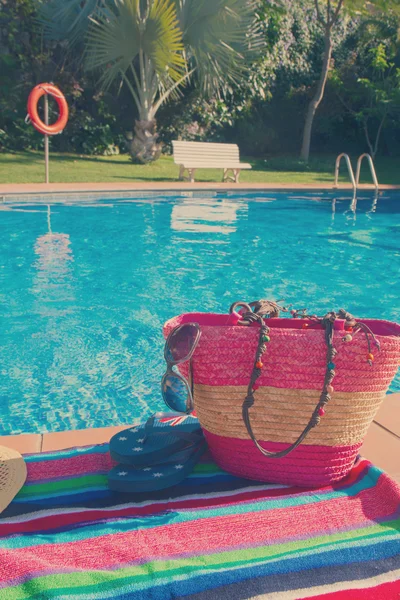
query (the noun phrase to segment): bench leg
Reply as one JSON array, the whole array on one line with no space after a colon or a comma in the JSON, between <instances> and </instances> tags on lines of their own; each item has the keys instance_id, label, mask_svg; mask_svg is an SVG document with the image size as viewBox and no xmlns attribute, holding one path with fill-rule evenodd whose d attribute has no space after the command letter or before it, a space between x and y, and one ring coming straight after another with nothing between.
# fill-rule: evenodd
<instances>
[{"instance_id":1,"label":"bench leg","mask_svg":"<svg viewBox=\"0 0 400 600\"><path fill-rule=\"evenodd\" d=\"M180 165L179 178L180 181L186 181L193 182L195 181L194 177L196 169L187 169L183 166L185 165ZM184 176L186 169L188 172L188 176Z\"/></svg>"},{"instance_id":2,"label":"bench leg","mask_svg":"<svg viewBox=\"0 0 400 600\"><path fill-rule=\"evenodd\" d=\"M233 169L225 168L224 171L223 178L223 182L227 182L229 181L237 183L239 183L239 178L241 169ZM230 170L232 173L232 175L229 175Z\"/></svg>"},{"instance_id":3,"label":"bench leg","mask_svg":"<svg viewBox=\"0 0 400 600\"><path fill-rule=\"evenodd\" d=\"M184 165L180 165L179 175L179 179L180 181L184 181L185 179L184 175L185 169Z\"/></svg>"},{"instance_id":4,"label":"bench leg","mask_svg":"<svg viewBox=\"0 0 400 600\"><path fill-rule=\"evenodd\" d=\"M233 174L234 172L235 171L229 168L225 168L224 171L223 178L223 182L225 182L234 181L234 177L228 173L231 171L232 171Z\"/></svg>"}]
</instances>

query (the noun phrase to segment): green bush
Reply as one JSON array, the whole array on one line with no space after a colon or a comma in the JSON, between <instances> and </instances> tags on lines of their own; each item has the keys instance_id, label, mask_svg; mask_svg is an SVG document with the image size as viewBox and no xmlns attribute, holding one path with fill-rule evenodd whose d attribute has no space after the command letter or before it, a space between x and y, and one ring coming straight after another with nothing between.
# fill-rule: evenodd
<instances>
[{"instance_id":1,"label":"green bush","mask_svg":"<svg viewBox=\"0 0 400 600\"><path fill-rule=\"evenodd\" d=\"M54 150L74 152L82 154L112 154L124 149L124 137L122 127L126 124L118 113L118 107L123 114L125 104L123 93L120 104L115 100L113 94L105 95L98 93L92 80L83 72L80 57L68 55L62 44L45 44L36 24L36 0L3 0L0 4L0 150L41 150L44 145L44 137L31 126L25 123L27 98L32 88L39 83L45 81L52 81L61 88L68 101L70 113L69 122L62 135L52 136L49 141ZM54 122L58 114L54 101L49 101L50 122Z\"/></svg>"}]
</instances>

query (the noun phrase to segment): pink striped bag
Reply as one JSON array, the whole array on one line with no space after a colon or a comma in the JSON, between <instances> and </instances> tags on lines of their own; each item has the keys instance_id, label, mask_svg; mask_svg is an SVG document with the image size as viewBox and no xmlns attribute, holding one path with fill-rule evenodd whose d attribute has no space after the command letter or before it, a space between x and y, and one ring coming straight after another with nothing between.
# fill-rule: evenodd
<instances>
[{"instance_id":1,"label":"pink striped bag","mask_svg":"<svg viewBox=\"0 0 400 600\"><path fill-rule=\"evenodd\" d=\"M229 314L188 313L173 318L164 325L164 336L183 323L196 322L201 326L201 338L192 358L191 371L195 409L214 458L221 468L238 476L255 480L305 486L325 485L343 478L351 469L369 427L382 402L400 363L400 325L384 320L366 320L359 322L344 311L328 313L323 319L292 311L293 318L279 318L279 307L275 303L262 301L249 305L240 302L232 306ZM236 309L242 307L240 314Z\"/></svg>"}]
</instances>

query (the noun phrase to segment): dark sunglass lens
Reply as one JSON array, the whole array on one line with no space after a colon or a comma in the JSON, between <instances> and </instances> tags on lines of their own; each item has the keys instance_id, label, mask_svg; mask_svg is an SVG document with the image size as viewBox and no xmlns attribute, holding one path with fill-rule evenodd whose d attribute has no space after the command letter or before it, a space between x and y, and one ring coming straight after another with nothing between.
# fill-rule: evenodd
<instances>
[{"instance_id":1,"label":"dark sunglass lens","mask_svg":"<svg viewBox=\"0 0 400 600\"><path fill-rule=\"evenodd\" d=\"M167 344L165 358L171 362L177 362L185 360L190 354L193 348L198 332L198 327L192 324L187 324L180 327L173 332L170 337Z\"/></svg>"},{"instance_id":2,"label":"dark sunglass lens","mask_svg":"<svg viewBox=\"0 0 400 600\"><path fill-rule=\"evenodd\" d=\"M173 363L175 362L175 360L170 348L169 343L167 343L165 347L165 353L164 351L165 357L165 358L168 362Z\"/></svg>"},{"instance_id":3,"label":"dark sunglass lens","mask_svg":"<svg viewBox=\"0 0 400 600\"><path fill-rule=\"evenodd\" d=\"M179 378L169 373L162 381L162 392L165 403L171 408L179 412L187 412L189 407L188 389L184 382Z\"/></svg>"}]
</instances>

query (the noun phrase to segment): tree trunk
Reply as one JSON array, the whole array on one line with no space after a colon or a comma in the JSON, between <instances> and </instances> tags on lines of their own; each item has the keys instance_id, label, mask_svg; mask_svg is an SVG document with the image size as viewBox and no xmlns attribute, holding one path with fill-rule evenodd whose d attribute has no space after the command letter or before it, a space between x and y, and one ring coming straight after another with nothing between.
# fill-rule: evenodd
<instances>
[{"instance_id":1,"label":"tree trunk","mask_svg":"<svg viewBox=\"0 0 400 600\"><path fill-rule=\"evenodd\" d=\"M157 143L158 135L156 129L156 120L139 120L135 122L134 136L129 145L129 149L132 161L136 163L146 164L157 160L161 154L161 144Z\"/></svg>"},{"instance_id":2,"label":"tree trunk","mask_svg":"<svg viewBox=\"0 0 400 600\"><path fill-rule=\"evenodd\" d=\"M364 119L363 123L363 127L365 135L365 137L369 150L369 152L373 159L374 159L374 152L372 143L369 135L368 124L368 120Z\"/></svg>"},{"instance_id":3,"label":"tree trunk","mask_svg":"<svg viewBox=\"0 0 400 600\"><path fill-rule=\"evenodd\" d=\"M316 92L308 107L303 133L303 138L300 158L305 161L308 161L309 157L312 130L315 114L323 98L331 60L332 50L331 27L326 26L324 39L325 43L324 48L323 63L319 80Z\"/></svg>"},{"instance_id":4,"label":"tree trunk","mask_svg":"<svg viewBox=\"0 0 400 600\"><path fill-rule=\"evenodd\" d=\"M382 118L382 119L378 128L377 134L376 136L372 157L374 161L377 153L381 134L387 115L387 111L386 111Z\"/></svg>"}]
</instances>

